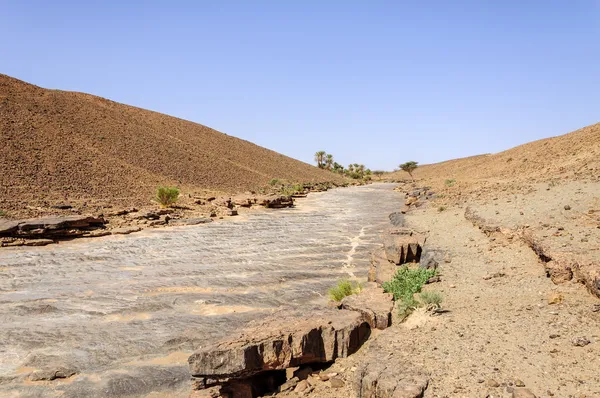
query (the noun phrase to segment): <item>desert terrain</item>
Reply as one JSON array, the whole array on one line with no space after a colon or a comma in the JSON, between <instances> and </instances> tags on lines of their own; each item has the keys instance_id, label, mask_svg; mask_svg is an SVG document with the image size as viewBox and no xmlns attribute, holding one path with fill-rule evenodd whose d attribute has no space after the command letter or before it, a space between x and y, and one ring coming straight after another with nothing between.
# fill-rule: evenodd
<instances>
[{"instance_id":1,"label":"desert terrain","mask_svg":"<svg viewBox=\"0 0 600 398\"><path fill-rule=\"evenodd\" d=\"M133 397L256 398L262 396L332 398L552 397L587 398L600 396L599 360L600 284L600 123L505 151L417 167L413 179L401 170L382 176L389 183L320 191L349 183L344 178L200 125L85 94L43 89L0 74L0 131L4 144L0 149L0 234L5 234L0 252L0 296L3 339L0 343L0 393L10 397ZM393 301L389 283L403 270L431 273L418 289L441 296L436 305L415 305L407 312L400 297ZM51 236L59 225L65 237L94 237L43 247L27 247L10 233ZM159 185L180 186L182 203L166 210L151 201ZM361 286L336 302L328 297L328 289L344 278ZM283 196L268 184L274 178L301 185L297 197ZM122 229L139 234L121 237ZM177 227L165 229L149 228L169 224ZM256 209L236 216L237 209ZM103 237L106 227L116 233Z\"/></svg>"}]
</instances>

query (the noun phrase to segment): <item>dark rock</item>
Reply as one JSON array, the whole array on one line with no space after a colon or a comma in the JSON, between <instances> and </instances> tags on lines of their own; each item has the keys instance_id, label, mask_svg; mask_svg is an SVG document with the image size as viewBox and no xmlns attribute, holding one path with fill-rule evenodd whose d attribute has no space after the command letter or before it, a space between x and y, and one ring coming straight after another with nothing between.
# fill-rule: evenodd
<instances>
[{"instance_id":1,"label":"dark rock","mask_svg":"<svg viewBox=\"0 0 600 398\"><path fill-rule=\"evenodd\" d=\"M227 211L227 215L230 216L236 216L238 215L238 211L235 209L230 209Z\"/></svg>"},{"instance_id":2,"label":"dark rock","mask_svg":"<svg viewBox=\"0 0 600 398\"><path fill-rule=\"evenodd\" d=\"M397 265L412 262L417 262L420 260L422 249L426 239L423 235L417 233L407 228L399 228L395 229L392 229L383 234L383 245L387 259Z\"/></svg>"},{"instance_id":3,"label":"dark rock","mask_svg":"<svg viewBox=\"0 0 600 398\"><path fill-rule=\"evenodd\" d=\"M565 205L564 208L564 210L571 210L571 206L569 205Z\"/></svg>"},{"instance_id":4,"label":"dark rock","mask_svg":"<svg viewBox=\"0 0 600 398\"><path fill-rule=\"evenodd\" d=\"M73 215L71 216L56 216L33 219L22 220L18 221L18 235L38 234L42 234L47 231L64 230L82 228L97 227L105 225L105 220L101 217L86 216L78 215Z\"/></svg>"},{"instance_id":5,"label":"dark rock","mask_svg":"<svg viewBox=\"0 0 600 398\"><path fill-rule=\"evenodd\" d=\"M392 295L386 293L374 283L372 282L358 294L351 295L344 298L341 303L341 308L359 312L363 314L365 318L369 323L372 329L385 329L391 325L391 316L394 304Z\"/></svg>"},{"instance_id":6,"label":"dark rock","mask_svg":"<svg viewBox=\"0 0 600 398\"><path fill-rule=\"evenodd\" d=\"M434 270L438 268L440 262L443 261L444 255L442 252L433 250L426 250L425 253L422 253L419 264L420 268L430 269L434 269Z\"/></svg>"},{"instance_id":7,"label":"dark rock","mask_svg":"<svg viewBox=\"0 0 600 398\"><path fill-rule=\"evenodd\" d=\"M328 308L318 309L283 311L262 320L250 323L240 334L204 348L192 355L188 360L191 373L194 377L222 380L232 378L244 378L271 370L279 370L304 364L330 362L340 357L345 357L357 351L370 335L370 326L360 312Z\"/></svg>"},{"instance_id":8,"label":"dark rock","mask_svg":"<svg viewBox=\"0 0 600 398\"><path fill-rule=\"evenodd\" d=\"M404 218L402 214L403 213L396 212L389 214L389 218L391 223L394 227L402 227L404 224Z\"/></svg>"},{"instance_id":9,"label":"dark rock","mask_svg":"<svg viewBox=\"0 0 600 398\"><path fill-rule=\"evenodd\" d=\"M54 205L50 207L56 209L65 210L71 209L74 208L70 205L64 204L60 204L62 205Z\"/></svg>"}]
</instances>

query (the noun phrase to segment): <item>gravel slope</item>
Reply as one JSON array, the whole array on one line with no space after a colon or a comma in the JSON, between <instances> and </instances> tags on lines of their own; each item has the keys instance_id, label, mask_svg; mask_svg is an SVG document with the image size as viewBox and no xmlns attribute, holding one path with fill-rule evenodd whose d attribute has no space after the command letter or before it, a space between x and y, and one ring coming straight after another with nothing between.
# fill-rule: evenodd
<instances>
[{"instance_id":1,"label":"gravel slope","mask_svg":"<svg viewBox=\"0 0 600 398\"><path fill-rule=\"evenodd\" d=\"M158 185L178 185L184 192L202 189L225 192L239 192L253 189L266 184L272 178L281 178L293 182L341 182L341 177L237 138L229 136L202 125L154 112L117 103L103 98L81 93L44 89L4 75L0 74L0 170L0 209L8 210L43 201L66 200L70 201L105 200L123 205L147 204Z\"/></svg>"}]
</instances>

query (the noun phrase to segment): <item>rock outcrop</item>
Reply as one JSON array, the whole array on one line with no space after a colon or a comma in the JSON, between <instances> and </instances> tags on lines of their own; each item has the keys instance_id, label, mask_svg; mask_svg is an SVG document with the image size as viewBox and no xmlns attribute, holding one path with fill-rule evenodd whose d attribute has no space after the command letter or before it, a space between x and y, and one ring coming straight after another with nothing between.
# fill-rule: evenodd
<instances>
[{"instance_id":1,"label":"rock outcrop","mask_svg":"<svg viewBox=\"0 0 600 398\"><path fill-rule=\"evenodd\" d=\"M341 308L360 312L369 323L372 329L378 329L382 330L391 325L392 313L394 304L392 295L385 292L374 283L371 282L358 294L351 295L344 298L341 303Z\"/></svg>"},{"instance_id":2,"label":"rock outcrop","mask_svg":"<svg viewBox=\"0 0 600 398\"><path fill-rule=\"evenodd\" d=\"M383 248L372 251L368 276L368 282L375 282L380 285L392 279L398 268L395 264L389 261L386 256Z\"/></svg>"},{"instance_id":3,"label":"rock outcrop","mask_svg":"<svg viewBox=\"0 0 600 398\"><path fill-rule=\"evenodd\" d=\"M368 338L371 330L369 322L361 312L328 308L320 308L277 313L261 321L252 322L238 335L204 348L189 357L190 372L196 380L196 385L200 389L221 383L226 390L233 381L239 382L262 373L306 364L331 362L338 358L347 356L357 351Z\"/></svg>"},{"instance_id":4,"label":"rock outcrop","mask_svg":"<svg viewBox=\"0 0 600 398\"><path fill-rule=\"evenodd\" d=\"M413 262L419 262L423 246L426 240L425 236L414 231L408 228L397 228L388 230L382 237L384 250L387 260L397 265Z\"/></svg>"},{"instance_id":5,"label":"rock outcrop","mask_svg":"<svg viewBox=\"0 0 600 398\"><path fill-rule=\"evenodd\" d=\"M61 238L79 236L83 235L88 231L103 227L105 223L105 218L81 215L73 215L69 216L55 216L32 219L16 220L0 220L0 236L8 236L18 238Z\"/></svg>"}]
</instances>

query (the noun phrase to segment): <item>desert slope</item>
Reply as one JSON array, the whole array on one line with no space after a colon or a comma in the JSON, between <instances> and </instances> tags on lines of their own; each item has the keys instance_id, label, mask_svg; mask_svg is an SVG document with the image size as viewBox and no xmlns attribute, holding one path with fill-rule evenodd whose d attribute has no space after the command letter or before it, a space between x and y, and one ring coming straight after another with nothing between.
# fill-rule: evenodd
<instances>
[{"instance_id":1,"label":"desert slope","mask_svg":"<svg viewBox=\"0 0 600 398\"><path fill-rule=\"evenodd\" d=\"M34 203L36 199L52 202L58 200L80 201L88 199L118 201L123 204L147 203L157 185L177 185L185 191L206 190L229 192L250 190L266 184L272 178L281 178L293 182L342 181L338 176L240 139L232 137L202 125L146 110L125 105L87 94L46 89L0 74L0 170L0 208L10 208L25 203Z\"/></svg>"},{"instance_id":2,"label":"desert slope","mask_svg":"<svg viewBox=\"0 0 600 398\"><path fill-rule=\"evenodd\" d=\"M455 179L457 183L486 182L490 181L511 183L526 182L540 182L555 179L567 179L594 178L600 175L600 122L561 136L535 141L495 154L482 155L448 161L419 167L414 174L417 179L424 179L435 184L450 179ZM390 178L406 178L407 174L403 172L390 173Z\"/></svg>"}]
</instances>

